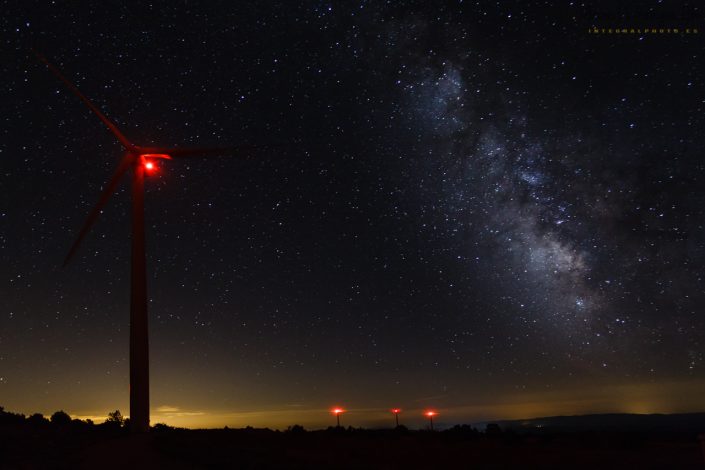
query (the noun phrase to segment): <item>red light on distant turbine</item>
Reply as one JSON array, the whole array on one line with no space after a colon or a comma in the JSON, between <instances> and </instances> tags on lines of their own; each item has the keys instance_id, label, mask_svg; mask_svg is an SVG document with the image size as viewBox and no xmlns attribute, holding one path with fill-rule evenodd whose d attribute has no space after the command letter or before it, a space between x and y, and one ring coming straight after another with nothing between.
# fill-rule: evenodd
<instances>
[{"instance_id":1,"label":"red light on distant turbine","mask_svg":"<svg viewBox=\"0 0 705 470\"><path fill-rule=\"evenodd\" d=\"M430 426L430 430L432 431L434 430L433 421L433 417L437 415L437 412L436 412L432 410L427 410L429 411L424 412L424 415L428 417Z\"/></svg>"},{"instance_id":2,"label":"red light on distant turbine","mask_svg":"<svg viewBox=\"0 0 705 470\"><path fill-rule=\"evenodd\" d=\"M336 419L336 423L338 428L340 428L340 415L345 412L345 410L339 407L338 407L331 409L331 412L335 415Z\"/></svg>"},{"instance_id":3,"label":"red light on distant turbine","mask_svg":"<svg viewBox=\"0 0 705 470\"><path fill-rule=\"evenodd\" d=\"M398 428L399 426L399 416L398 416L401 411L401 409L397 408L391 409L391 411L394 414L396 427Z\"/></svg>"},{"instance_id":4,"label":"red light on distant turbine","mask_svg":"<svg viewBox=\"0 0 705 470\"><path fill-rule=\"evenodd\" d=\"M151 170L155 169L155 166L153 162L147 161L144 165L147 170Z\"/></svg>"}]
</instances>

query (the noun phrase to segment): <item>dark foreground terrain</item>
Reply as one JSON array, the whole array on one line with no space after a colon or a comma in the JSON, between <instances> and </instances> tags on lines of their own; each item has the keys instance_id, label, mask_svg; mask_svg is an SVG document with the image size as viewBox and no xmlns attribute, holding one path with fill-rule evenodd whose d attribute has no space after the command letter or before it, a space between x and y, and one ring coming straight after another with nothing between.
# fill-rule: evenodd
<instances>
[{"instance_id":1,"label":"dark foreground terrain","mask_svg":"<svg viewBox=\"0 0 705 470\"><path fill-rule=\"evenodd\" d=\"M182 430L159 425L146 435L129 435L119 421L96 425L75 420L28 418L0 422L0 469L73 468L176 468L316 469L323 468L377 469L414 468L541 468L700 469L705 467L696 433L674 430L642 431L630 430L574 431L539 429L504 431L494 426L480 432L468 426L460 426L440 432L397 430L331 429L307 432L297 425L284 432L257 429Z\"/></svg>"}]
</instances>

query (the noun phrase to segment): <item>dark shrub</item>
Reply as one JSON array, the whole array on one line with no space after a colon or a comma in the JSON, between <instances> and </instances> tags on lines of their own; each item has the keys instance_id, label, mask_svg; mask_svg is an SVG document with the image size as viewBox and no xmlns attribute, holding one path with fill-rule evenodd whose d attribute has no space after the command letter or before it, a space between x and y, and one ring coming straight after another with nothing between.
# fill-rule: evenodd
<instances>
[{"instance_id":1,"label":"dark shrub","mask_svg":"<svg viewBox=\"0 0 705 470\"><path fill-rule=\"evenodd\" d=\"M50 420L53 425L61 426L65 426L71 423L72 419L67 413L61 410L52 414Z\"/></svg>"}]
</instances>

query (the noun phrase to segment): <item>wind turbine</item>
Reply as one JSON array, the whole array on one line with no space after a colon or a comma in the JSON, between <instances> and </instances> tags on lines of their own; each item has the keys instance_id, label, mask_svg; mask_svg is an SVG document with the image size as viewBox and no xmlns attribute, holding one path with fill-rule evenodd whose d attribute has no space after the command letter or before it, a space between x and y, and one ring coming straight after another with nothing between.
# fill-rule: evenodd
<instances>
[{"instance_id":1,"label":"wind turbine","mask_svg":"<svg viewBox=\"0 0 705 470\"><path fill-rule=\"evenodd\" d=\"M95 222L101 211L117 188L122 178L128 171L132 170L132 226L131 251L130 349L130 422L132 432L149 432L149 363L146 267L145 244L144 203L144 180L146 175L156 170L156 162L161 159L201 157L239 153L255 147L245 146L225 148L187 148L143 147L132 144L117 127L53 65L41 54L34 50L35 54L64 85L76 95L108 128L124 148L125 153L101 194L98 201L89 214L63 263L66 266Z\"/></svg>"}]
</instances>

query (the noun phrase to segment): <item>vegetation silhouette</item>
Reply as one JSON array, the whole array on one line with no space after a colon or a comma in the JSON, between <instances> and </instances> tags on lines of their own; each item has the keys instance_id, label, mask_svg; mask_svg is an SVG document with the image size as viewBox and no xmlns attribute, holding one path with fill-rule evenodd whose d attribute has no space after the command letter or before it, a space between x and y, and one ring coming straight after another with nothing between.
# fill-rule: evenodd
<instances>
[{"instance_id":1,"label":"vegetation silhouette","mask_svg":"<svg viewBox=\"0 0 705 470\"><path fill-rule=\"evenodd\" d=\"M52 414L50 420L53 425L61 426L65 426L71 423L72 419L67 413L61 410Z\"/></svg>"},{"instance_id":2,"label":"vegetation silhouette","mask_svg":"<svg viewBox=\"0 0 705 470\"><path fill-rule=\"evenodd\" d=\"M643 421L657 424L622 430L611 425L614 421L602 421L602 428L597 425L594 417L562 417L516 422L487 423L483 431L467 423L436 431L410 429L404 426L386 429L372 429L332 426L322 430L308 430L296 423L282 431L249 427L197 430L176 428L162 423L155 424L147 434L130 434L128 420L117 410L107 413L105 422L96 424L88 420L73 419L63 410L52 413L50 420L38 413L27 416L6 411L0 406L0 469L29 468L67 469L100 468L367 468L514 468L702 468L702 461L695 423L703 422L704 414L640 417L633 415L611 416L626 422ZM592 428L564 428L570 422L593 422ZM559 423L562 427L551 427L550 422Z\"/></svg>"},{"instance_id":3,"label":"vegetation silhouette","mask_svg":"<svg viewBox=\"0 0 705 470\"><path fill-rule=\"evenodd\" d=\"M118 427L123 427L125 423L125 418L124 418L119 410L116 410L113 412L108 413L108 417L105 422L111 425Z\"/></svg>"}]
</instances>

